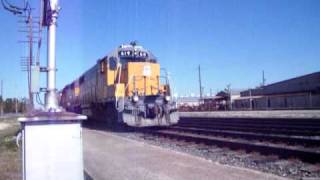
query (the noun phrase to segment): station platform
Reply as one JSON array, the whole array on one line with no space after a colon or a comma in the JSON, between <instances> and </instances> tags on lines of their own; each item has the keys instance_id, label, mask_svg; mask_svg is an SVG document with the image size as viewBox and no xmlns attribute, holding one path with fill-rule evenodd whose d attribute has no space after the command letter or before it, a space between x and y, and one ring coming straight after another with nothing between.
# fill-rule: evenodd
<instances>
[{"instance_id":1,"label":"station platform","mask_svg":"<svg viewBox=\"0 0 320 180\"><path fill-rule=\"evenodd\" d=\"M251 170L222 165L201 158L155 146L118 136L108 132L83 128L84 167L86 172L90 177L91 179L98 180L108 179L109 180L168 180L195 180L199 179L204 180L208 179L231 180L237 179L238 180L247 180L266 179L270 180L285 179L271 174L267 174Z\"/></svg>"},{"instance_id":2,"label":"station platform","mask_svg":"<svg viewBox=\"0 0 320 180\"><path fill-rule=\"evenodd\" d=\"M289 119L320 119L320 110L271 110L259 111L253 110L255 111L222 111L200 112L181 112L179 113L180 117L190 117L195 118L199 117L208 118L268 118Z\"/></svg>"}]
</instances>

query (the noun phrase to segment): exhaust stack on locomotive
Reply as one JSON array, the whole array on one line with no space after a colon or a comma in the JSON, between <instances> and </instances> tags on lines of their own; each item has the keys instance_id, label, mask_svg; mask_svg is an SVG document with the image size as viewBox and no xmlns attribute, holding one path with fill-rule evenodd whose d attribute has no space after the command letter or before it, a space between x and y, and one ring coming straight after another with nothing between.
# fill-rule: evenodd
<instances>
[{"instance_id":1,"label":"exhaust stack on locomotive","mask_svg":"<svg viewBox=\"0 0 320 180\"><path fill-rule=\"evenodd\" d=\"M171 89L167 76L160 76L160 65L151 52L133 42L133 43L122 45L118 48L103 58L98 61L96 65L83 74L80 78L64 88L62 91L60 103L66 110L84 114L97 121L105 121L109 124L125 123L130 126L166 126L176 124L179 119L176 104L172 99Z\"/></svg>"}]
</instances>

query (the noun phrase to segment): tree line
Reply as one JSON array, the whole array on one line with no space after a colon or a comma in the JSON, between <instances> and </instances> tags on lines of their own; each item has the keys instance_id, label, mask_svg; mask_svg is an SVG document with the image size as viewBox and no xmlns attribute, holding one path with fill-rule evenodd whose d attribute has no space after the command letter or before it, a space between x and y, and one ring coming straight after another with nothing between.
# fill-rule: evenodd
<instances>
[{"instance_id":1,"label":"tree line","mask_svg":"<svg viewBox=\"0 0 320 180\"><path fill-rule=\"evenodd\" d=\"M26 110L27 99L25 98L20 99L16 98L9 98L3 99L1 95L0 98L0 111L3 111L3 113L24 113Z\"/></svg>"}]
</instances>

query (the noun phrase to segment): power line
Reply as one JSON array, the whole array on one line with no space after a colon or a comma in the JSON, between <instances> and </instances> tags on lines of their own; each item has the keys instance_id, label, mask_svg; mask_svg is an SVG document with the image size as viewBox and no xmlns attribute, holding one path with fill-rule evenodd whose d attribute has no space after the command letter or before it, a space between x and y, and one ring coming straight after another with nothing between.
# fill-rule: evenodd
<instances>
[{"instance_id":1,"label":"power line","mask_svg":"<svg viewBox=\"0 0 320 180\"><path fill-rule=\"evenodd\" d=\"M24 0L23 7L20 7L16 5L14 5L6 0L1 0L1 3L5 10L6 10L23 19L18 19L18 23L22 23L26 25L24 25L19 27L19 31L22 32L27 33L26 40L24 39L17 42L22 43L27 43L29 47L28 55L29 56L25 58L23 57L20 62L21 67L22 71L28 72L27 73L28 86L29 96L29 106L32 110L33 108L33 94L31 91L31 83L32 85L31 78L31 67L35 64L39 64L40 51L41 41L41 28L39 28L38 30L36 25L41 25L41 22L38 22L40 17L33 17L32 14L32 10L34 10L34 8L32 8L27 0ZM34 43L38 43L37 56L35 63L34 60L33 53L34 55L33 49ZM34 36L35 33L38 33L38 37ZM33 21L33 19L35 19L38 21ZM37 29L37 31L34 31L34 29Z\"/></svg>"},{"instance_id":2,"label":"power line","mask_svg":"<svg viewBox=\"0 0 320 180\"><path fill-rule=\"evenodd\" d=\"M24 7L19 7L10 3L6 0L1 0L1 3L4 9L14 14L15 15L20 15L27 11L28 10L30 10L30 7L28 2L26 2Z\"/></svg>"}]
</instances>

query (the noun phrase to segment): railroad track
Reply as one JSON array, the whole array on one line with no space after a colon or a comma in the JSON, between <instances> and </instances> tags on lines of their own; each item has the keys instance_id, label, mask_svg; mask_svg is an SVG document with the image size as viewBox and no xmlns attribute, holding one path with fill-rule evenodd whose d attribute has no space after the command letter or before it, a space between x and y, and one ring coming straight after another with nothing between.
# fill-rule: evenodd
<instances>
[{"instance_id":1,"label":"railroad track","mask_svg":"<svg viewBox=\"0 0 320 180\"><path fill-rule=\"evenodd\" d=\"M197 119L182 119L178 125L164 129L147 129L143 130L143 133L153 136L199 144L199 143L211 146L227 147L232 150L244 150L248 152L258 152L264 155L276 155L280 158L290 159L291 158L297 158L303 161L313 163L320 163L320 120L302 121L304 120L283 120L280 122L274 119L258 120L244 119L219 119L216 121L212 119L201 120Z\"/></svg>"},{"instance_id":2,"label":"railroad track","mask_svg":"<svg viewBox=\"0 0 320 180\"><path fill-rule=\"evenodd\" d=\"M280 135L276 134L276 135L271 134L265 135L267 134L258 133L242 132L232 131L216 130L204 129L196 128L180 127L176 126L178 127L173 127L168 130L178 132L183 132L202 135L216 136L223 137L228 137L236 139L242 139L251 140L264 141L274 143L285 143L288 145L302 145L308 147L318 147L320 144L320 139L299 137L294 136Z\"/></svg>"},{"instance_id":3,"label":"railroad track","mask_svg":"<svg viewBox=\"0 0 320 180\"><path fill-rule=\"evenodd\" d=\"M206 118L184 118L180 120L179 126L188 127L192 127L204 129L211 129L224 130L237 131L257 133L270 134L275 134L297 136L320 136L320 120L312 119L261 119L257 118L257 119L250 118L245 119L227 118L212 119Z\"/></svg>"},{"instance_id":4,"label":"railroad track","mask_svg":"<svg viewBox=\"0 0 320 180\"><path fill-rule=\"evenodd\" d=\"M286 119L272 118L268 119L264 118L182 118L180 122L180 124L186 123L190 123L194 122L202 124L221 124L246 126L257 127L266 126L272 128L285 128L298 129L307 128L313 130L320 130L320 119Z\"/></svg>"},{"instance_id":5,"label":"railroad track","mask_svg":"<svg viewBox=\"0 0 320 180\"><path fill-rule=\"evenodd\" d=\"M301 136L320 136L320 132L314 131L310 131L307 129L296 130L288 129L271 129L267 127L262 127L264 126L257 128L256 126L255 128L246 126L240 126L240 127L236 125L220 125L206 124L192 123L184 124L186 123L182 123L178 125L181 127L192 127L204 129L209 129L226 130L244 132L260 133L267 134L278 134L282 135Z\"/></svg>"}]
</instances>

